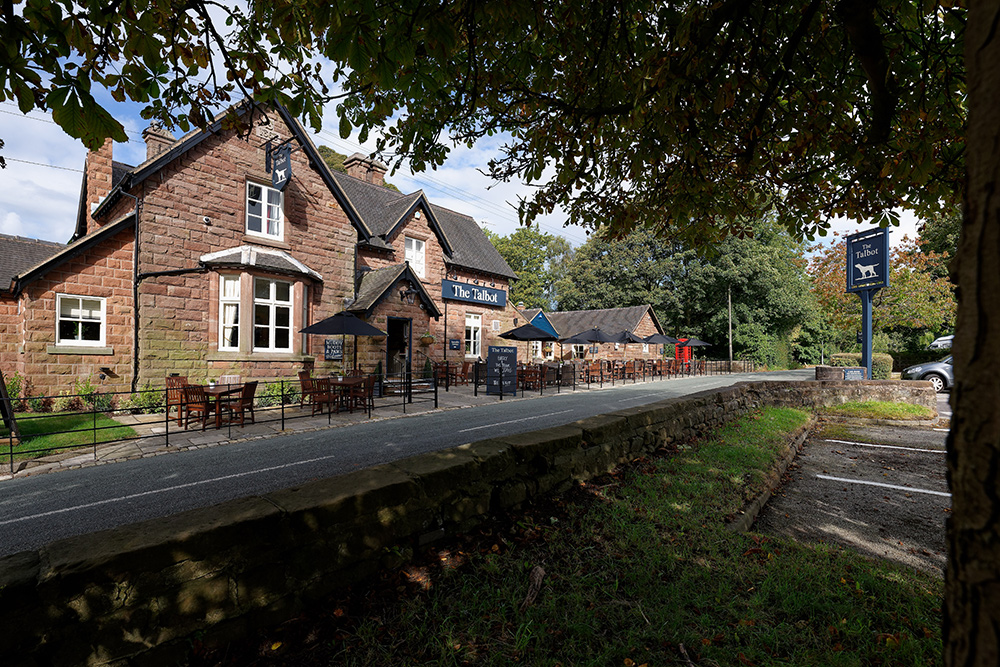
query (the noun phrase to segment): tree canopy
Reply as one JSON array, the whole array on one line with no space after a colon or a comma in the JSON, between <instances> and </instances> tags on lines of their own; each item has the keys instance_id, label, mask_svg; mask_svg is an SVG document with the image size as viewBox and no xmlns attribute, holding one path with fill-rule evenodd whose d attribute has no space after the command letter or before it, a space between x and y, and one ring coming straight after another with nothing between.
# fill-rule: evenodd
<instances>
[{"instance_id":1,"label":"tree canopy","mask_svg":"<svg viewBox=\"0 0 1000 667\"><path fill-rule=\"evenodd\" d=\"M618 233L640 226L652 227L660 236L709 242L748 231L742 221L771 211L794 233L812 236L834 215L890 221L889 209L905 205L927 213L960 194L963 182L964 72L962 65L964 10L950 2L822 0L770 3L730 0L714 3L597 0L485 3L468 0L354 0L334 5L314 1L253 3L247 11L201 0L137 0L121 3L24 0L5 4L1 26L0 99L15 99L23 111L46 108L67 132L95 148L106 135L124 141L124 128L95 101L95 86L146 105L143 116L182 126L207 124L213 109L245 94L260 102L280 102L319 129L322 105L340 95L341 133L378 134L378 146L399 165L404 158L417 170L442 164L452 142L470 144L485 136L506 132L509 139L488 168L493 177L522 179L539 187L520 207L525 221L563 206L571 222Z\"/></svg>"},{"instance_id":2,"label":"tree canopy","mask_svg":"<svg viewBox=\"0 0 1000 667\"><path fill-rule=\"evenodd\" d=\"M509 235L502 236L487 230L483 230L496 249L518 276L518 280L512 283L509 289L509 299L513 304L524 303L526 308L555 309L557 286L560 282L567 262L574 252L567 239L539 231L535 226L521 227Z\"/></svg>"}]
</instances>

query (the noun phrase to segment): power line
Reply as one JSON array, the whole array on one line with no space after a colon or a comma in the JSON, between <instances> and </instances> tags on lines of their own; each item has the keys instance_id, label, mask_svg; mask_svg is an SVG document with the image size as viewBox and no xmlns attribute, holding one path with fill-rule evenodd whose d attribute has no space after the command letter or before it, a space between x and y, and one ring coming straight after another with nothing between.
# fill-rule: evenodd
<instances>
[{"instance_id":1,"label":"power line","mask_svg":"<svg viewBox=\"0 0 1000 667\"><path fill-rule=\"evenodd\" d=\"M36 166L45 167L81 173L83 173L82 169L71 168L54 165L35 162L19 159L17 158L5 157L5 161L16 162Z\"/></svg>"},{"instance_id":2,"label":"power line","mask_svg":"<svg viewBox=\"0 0 1000 667\"><path fill-rule=\"evenodd\" d=\"M510 211L500 209L496 204L477 195L464 191L426 175L419 176L403 176L419 185L424 181L437 186L436 189L446 194L481 203L478 207L484 214L488 214L490 209L496 212L508 222L515 223L519 222L514 218L509 216ZM340 138L325 130L321 130L318 134L328 139L333 143L345 146L353 152L365 152L364 146ZM540 229L546 229L582 245L586 240L574 235L568 234L565 228L560 228L538 222L535 223Z\"/></svg>"}]
</instances>

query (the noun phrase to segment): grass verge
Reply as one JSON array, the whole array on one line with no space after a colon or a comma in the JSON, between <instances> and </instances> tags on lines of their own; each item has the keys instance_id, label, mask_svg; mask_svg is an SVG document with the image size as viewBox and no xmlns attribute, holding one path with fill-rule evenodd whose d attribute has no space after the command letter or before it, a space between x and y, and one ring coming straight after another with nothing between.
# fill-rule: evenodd
<instances>
[{"instance_id":1,"label":"grass verge","mask_svg":"<svg viewBox=\"0 0 1000 667\"><path fill-rule=\"evenodd\" d=\"M79 413L44 415L18 415L17 423L21 437L20 443L14 443L14 459L20 460L76 448L93 446L96 437L97 444L136 437L136 431L130 427L121 424L101 413L96 414L96 430L94 413ZM0 455L9 456L9 449L6 443L1 443ZM0 429L0 438L6 440L9 435L9 429Z\"/></svg>"},{"instance_id":2,"label":"grass verge","mask_svg":"<svg viewBox=\"0 0 1000 667\"><path fill-rule=\"evenodd\" d=\"M864 402L848 402L840 405L821 408L818 412L822 414L862 418L896 420L915 420L932 419L936 413L922 406L904 403L872 401Z\"/></svg>"},{"instance_id":3,"label":"grass verge","mask_svg":"<svg viewBox=\"0 0 1000 667\"><path fill-rule=\"evenodd\" d=\"M941 663L940 610L943 584L937 579L893 564L870 561L852 553L755 534L733 534L723 526L758 490L791 434L809 415L791 409L768 409L696 443L633 462L558 497L544 499L449 544L426 551L402 568L384 573L379 580L344 593L315 612L238 644L210 651L195 643L191 665L511 665L769 665L932 665ZM531 599L532 580L539 581L539 567L545 572L536 598Z\"/></svg>"}]
</instances>

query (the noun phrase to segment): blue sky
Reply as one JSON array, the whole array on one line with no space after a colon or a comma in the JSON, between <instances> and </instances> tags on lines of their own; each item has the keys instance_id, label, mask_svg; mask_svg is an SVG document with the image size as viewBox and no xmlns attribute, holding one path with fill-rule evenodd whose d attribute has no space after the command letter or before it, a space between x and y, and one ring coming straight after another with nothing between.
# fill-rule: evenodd
<instances>
[{"instance_id":1,"label":"blue sky","mask_svg":"<svg viewBox=\"0 0 1000 667\"><path fill-rule=\"evenodd\" d=\"M6 144L1 153L7 161L7 168L0 171L0 233L61 242L66 242L72 234L79 199L82 171L86 150L80 142L65 135L48 115L35 111L25 117L13 103L4 102L0 104L0 136ZM472 216L485 228L502 235L511 234L517 227L516 204L519 196L529 197L533 189L521 183L496 183L482 174L488 160L495 155L500 140L494 138L471 149L455 148L442 168L415 175L403 169L386 178L404 192L423 190L434 203ZM114 159L129 164L139 164L145 157L145 145L140 134L148 124L139 117L139 105L111 103L108 108L125 126L130 142L114 145ZM326 145L340 153L371 152L373 145L361 146L354 137L346 141L339 138L336 114L331 109L324 118L324 129L312 138L317 145ZM576 247L586 240L584 229L562 226L564 216L557 212L539 221L541 231L565 237ZM905 235L916 236L916 219L904 213L902 226L892 231L891 242L896 245ZM870 227L864 222L842 221L834 224L832 230L847 233Z\"/></svg>"}]
</instances>

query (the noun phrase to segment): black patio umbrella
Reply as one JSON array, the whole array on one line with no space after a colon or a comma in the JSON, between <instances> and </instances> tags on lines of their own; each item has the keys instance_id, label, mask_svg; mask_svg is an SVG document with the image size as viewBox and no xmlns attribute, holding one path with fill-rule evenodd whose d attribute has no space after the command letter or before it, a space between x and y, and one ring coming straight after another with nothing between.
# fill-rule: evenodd
<instances>
[{"instance_id":1,"label":"black patio umbrella","mask_svg":"<svg viewBox=\"0 0 1000 667\"><path fill-rule=\"evenodd\" d=\"M558 337L545 330L528 323L503 333L499 334L499 337L506 339L522 341L540 341L544 342L559 341Z\"/></svg>"},{"instance_id":2,"label":"black patio umbrella","mask_svg":"<svg viewBox=\"0 0 1000 667\"><path fill-rule=\"evenodd\" d=\"M681 342L678 339L658 333L654 333L644 339L644 342L651 344L677 344Z\"/></svg>"},{"instance_id":3,"label":"black patio umbrella","mask_svg":"<svg viewBox=\"0 0 1000 667\"><path fill-rule=\"evenodd\" d=\"M320 335L341 335L343 340L347 335L356 336L387 336L387 334L347 311L343 311L301 329L300 333ZM354 345L354 365L357 369L357 346Z\"/></svg>"},{"instance_id":4,"label":"black patio umbrella","mask_svg":"<svg viewBox=\"0 0 1000 667\"><path fill-rule=\"evenodd\" d=\"M561 342L565 344L581 344L596 343L617 342L617 337L606 333L598 328L593 328L588 330L563 339Z\"/></svg>"},{"instance_id":5,"label":"black patio umbrella","mask_svg":"<svg viewBox=\"0 0 1000 667\"><path fill-rule=\"evenodd\" d=\"M691 338L686 341L679 342L682 347L693 347L706 346L710 346L713 344L695 338Z\"/></svg>"},{"instance_id":6,"label":"black patio umbrella","mask_svg":"<svg viewBox=\"0 0 1000 667\"><path fill-rule=\"evenodd\" d=\"M635 343L646 343L647 341L628 330L624 330L615 337L615 342L624 344Z\"/></svg>"}]
</instances>

